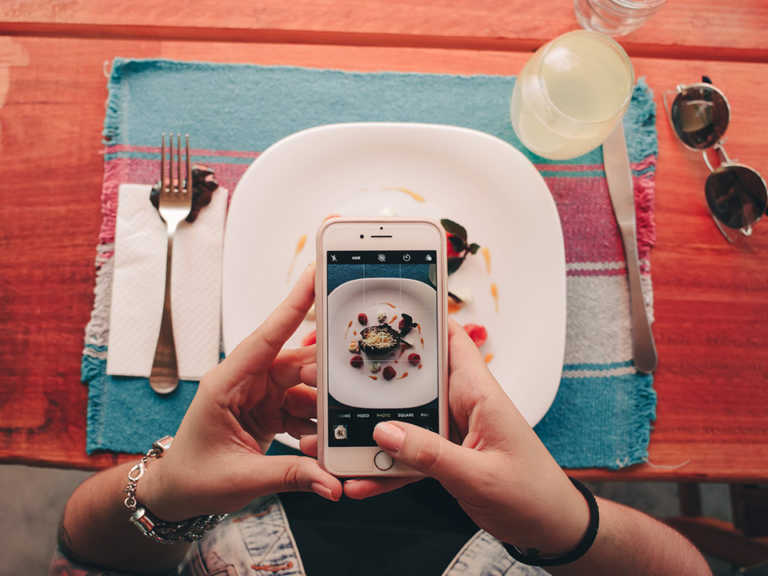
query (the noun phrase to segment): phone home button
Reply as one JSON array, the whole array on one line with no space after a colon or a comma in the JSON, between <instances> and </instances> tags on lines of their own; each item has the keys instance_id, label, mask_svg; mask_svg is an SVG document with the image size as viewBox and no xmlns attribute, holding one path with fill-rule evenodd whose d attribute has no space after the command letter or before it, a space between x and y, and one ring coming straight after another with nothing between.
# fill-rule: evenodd
<instances>
[{"instance_id":1,"label":"phone home button","mask_svg":"<svg viewBox=\"0 0 768 576\"><path fill-rule=\"evenodd\" d=\"M374 457L374 463L377 468L382 471L388 470L393 467L394 462L392 457L387 453L383 451L378 451Z\"/></svg>"}]
</instances>

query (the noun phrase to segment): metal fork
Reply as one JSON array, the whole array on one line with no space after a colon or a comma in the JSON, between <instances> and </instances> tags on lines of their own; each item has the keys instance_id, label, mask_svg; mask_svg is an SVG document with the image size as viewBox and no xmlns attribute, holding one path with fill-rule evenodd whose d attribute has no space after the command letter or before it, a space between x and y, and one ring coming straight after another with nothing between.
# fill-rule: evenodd
<instances>
[{"instance_id":1,"label":"metal fork","mask_svg":"<svg viewBox=\"0 0 768 576\"><path fill-rule=\"evenodd\" d=\"M178 385L178 372L172 323L171 306L171 268L174 236L179 223L187 217L192 208L192 177L189 146L189 136L185 135L186 152L185 179L182 180L182 165L181 134L176 135L176 178L174 181L174 135L172 132L169 136L168 172L166 176L166 135L162 134L161 151L161 187L158 199L158 211L167 228L167 246L164 305L161 326L150 378L150 386L157 394L168 394L174 391Z\"/></svg>"}]
</instances>

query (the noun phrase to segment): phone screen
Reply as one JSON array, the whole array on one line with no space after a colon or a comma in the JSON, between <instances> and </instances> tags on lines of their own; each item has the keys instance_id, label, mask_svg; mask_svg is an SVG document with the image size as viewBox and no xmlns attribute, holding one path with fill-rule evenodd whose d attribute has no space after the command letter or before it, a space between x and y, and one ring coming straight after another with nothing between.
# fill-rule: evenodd
<instances>
[{"instance_id":1,"label":"phone screen","mask_svg":"<svg viewBox=\"0 0 768 576\"><path fill-rule=\"evenodd\" d=\"M415 250L411 251L328 251L327 256L327 378L328 446L376 446L371 433L378 422L397 419L438 432L439 422L438 404L439 376L438 309L436 251Z\"/></svg>"}]
</instances>

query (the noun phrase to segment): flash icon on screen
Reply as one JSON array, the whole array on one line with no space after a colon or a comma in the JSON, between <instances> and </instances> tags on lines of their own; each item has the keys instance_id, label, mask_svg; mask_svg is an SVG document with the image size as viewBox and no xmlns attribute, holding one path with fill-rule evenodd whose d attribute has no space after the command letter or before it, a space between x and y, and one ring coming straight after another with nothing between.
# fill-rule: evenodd
<instances>
[{"instance_id":1,"label":"flash icon on screen","mask_svg":"<svg viewBox=\"0 0 768 576\"><path fill-rule=\"evenodd\" d=\"M432 256L429 254L428 253L425 257L425 259L427 262L431 262L432 260Z\"/></svg>"},{"instance_id":2,"label":"flash icon on screen","mask_svg":"<svg viewBox=\"0 0 768 576\"><path fill-rule=\"evenodd\" d=\"M379 253L377 256L377 260L380 262L385 262L386 260L386 255L382 253Z\"/></svg>"}]
</instances>

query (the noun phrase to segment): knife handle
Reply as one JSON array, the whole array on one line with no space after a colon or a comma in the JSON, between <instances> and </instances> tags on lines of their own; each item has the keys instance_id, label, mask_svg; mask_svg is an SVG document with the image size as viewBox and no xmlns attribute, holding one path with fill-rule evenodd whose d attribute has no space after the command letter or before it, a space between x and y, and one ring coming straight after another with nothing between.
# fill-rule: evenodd
<instances>
[{"instance_id":1,"label":"knife handle","mask_svg":"<svg viewBox=\"0 0 768 576\"><path fill-rule=\"evenodd\" d=\"M636 370L645 373L652 373L657 367L657 353L644 299L640 275L636 236L634 226L622 230L622 237L625 253L629 284L633 355Z\"/></svg>"}]
</instances>

